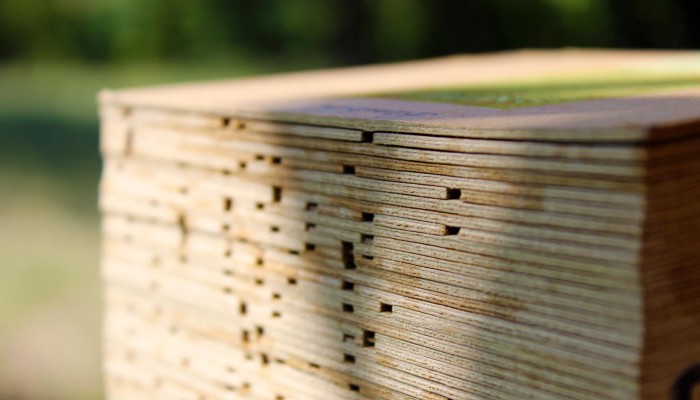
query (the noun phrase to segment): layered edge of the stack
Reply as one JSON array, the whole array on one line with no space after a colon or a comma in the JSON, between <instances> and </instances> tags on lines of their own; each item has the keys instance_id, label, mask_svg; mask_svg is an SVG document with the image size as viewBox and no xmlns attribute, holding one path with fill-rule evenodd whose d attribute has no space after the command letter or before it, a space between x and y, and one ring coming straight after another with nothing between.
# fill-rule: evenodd
<instances>
[{"instance_id":1,"label":"layered edge of the stack","mask_svg":"<svg viewBox=\"0 0 700 400\"><path fill-rule=\"evenodd\" d=\"M105 346L108 387L114 398L174 398L196 394L203 398L302 399L352 398L396 399L639 398L643 354L654 354L649 337L670 338L659 315L644 314L669 297L668 287L660 285L659 294L645 288L647 283L667 262L647 253L654 243L644 241L657 223L645 218L648 204L667 207L648 187L651 175L676 174L683 160L696 158L698 140L688 139L683 145L626 143L582 143L473 139L356 130L235 118L227 115L102 105L102 150L105 162L101 191L106 312ZM647 379L645 393L658 392L667 380ZM645 328L645 320L661 327L652 335ZM676 356L655 359L672 362Z\"/></svg>"}]
</instances>

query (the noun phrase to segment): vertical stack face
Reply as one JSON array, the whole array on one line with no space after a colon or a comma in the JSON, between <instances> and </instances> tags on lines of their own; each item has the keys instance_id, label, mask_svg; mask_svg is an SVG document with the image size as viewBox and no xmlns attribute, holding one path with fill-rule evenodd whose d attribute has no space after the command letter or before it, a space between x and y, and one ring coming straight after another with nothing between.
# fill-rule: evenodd
<instances>
[{"instance_id":1,"label":"vertical stack face","mask_svg":"<svg viewBox=\"0 0 700 400\"><path fill-rule=\"evenodd\" d=\"M642 278L639 270L646 199L646 148L625 144L484 140L351 130L133 107L102 106L102 150L105 161L101 192L105 294L105 362L107 388L111 399L319 399L639 399L644 328Z\"/></svg>"},{"instance_id":2,"label":"vertical stack face","mask_svg":"<svg viewBox=\"0 0 700 400\"><path fill-rule=\"evenodd\" d=\"M694 134L681 141L668 141L650 146L648 150L647 206L641 270L644 296L645 335L642 368L642 391L644 400L663 399L668 397L669 387L688 367L700 361L700 241L697 236L700 231L700 163L698 157L700 142ZM695 394L687 398L700 398L700 387L696 387Z\"/></svg>"}]
</instances>

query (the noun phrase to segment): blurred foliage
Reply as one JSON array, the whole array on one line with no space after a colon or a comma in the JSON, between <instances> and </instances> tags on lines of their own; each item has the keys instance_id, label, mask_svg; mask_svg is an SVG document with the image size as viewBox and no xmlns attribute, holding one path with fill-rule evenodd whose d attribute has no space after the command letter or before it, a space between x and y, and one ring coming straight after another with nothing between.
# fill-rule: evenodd
<instances>
[{"instance_id":1,"label":"blurred foliage","mask_svg":"<svg viewBox=\"0 0 700 400\"><path fill-rule=\"evenodd\" d=\"M696 23L700 2L693 0L474 0L468 1L446 0L212 0L202 1L180 0L0 0L0 59L20 58L41 59L77 59L91 62L149 60L191 60L208 61L243 55L250 57L276 55L322 59L333 64L377 62L463 52L474 52L526 47L591 46L606 47L693 47L700 43L700 29Z\"/></svg>"}]
</instances>

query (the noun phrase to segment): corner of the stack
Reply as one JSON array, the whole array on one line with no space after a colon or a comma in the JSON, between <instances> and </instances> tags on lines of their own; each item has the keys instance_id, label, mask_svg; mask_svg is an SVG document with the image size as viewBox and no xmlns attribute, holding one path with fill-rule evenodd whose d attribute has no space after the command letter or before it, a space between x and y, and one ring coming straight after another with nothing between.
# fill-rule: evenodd
<instances>
[{"instance_id":1,"label":"corner of the stack","mask_svg":"<svg viewBox=\"0 0 700 400\"><path fill-rule=\"evenodd\" d=\"M105 114L105 110L109 108L108 103L108 99L111 95L111 90L105 88L100 90L97 94L95 99L97 104L97 113L99 120L99 128L98 132L99 140L99 150L101 161L101 166L100 177L97 201L97 205L100 215L100 256L97 268L99 269L101 285L100 297L101 305L101 345L102 363L101 368L105 390L105 399L112 399L110 387L109 368L109 352L107 336L108 334L108 317L107 296L105 282L104 270L105 256L104 251L105 243L103 207L102 208L103 194L103 188L105 176L105 167L108 158L111 138L106 127L109 120Z\"/></svg>"},{"instance_id":2,"label":"corner of the stack","mask_svg":"<svg viewBox=\"0 0 700 400\"><path fill-rule=\"evenodd\" d=\"M641 356L641 399L653 400L670 398L671 388L680 375L690 366L700 362L700 243L699 239L700 225L700 161L700 130L678 138L663 141L663 133L655 132L656 140L647 145L646 170L646 217L644 222L640 269L641 281L644 292L644 343Z\"/></svg>"},{"instance_id":3,"label":"corner of the stack","mask_svg":"<svg viewBox=\"0 0 700 400\"><path fill-rule=\"evenodd\" d=\"M112 164L122 164L125 158L129 156L129 151L131 139L131 132L128 128L127 116L130 112L130 107L114 104L114 90L104 89L98 93L97 98L99 121L99 147L102 169L100 178L97 205L100 213L101 237L99 267L102 285L101 291L102 313L101 319L102 353L102 371L105 388L105 399L115 398L115 393L119 393L115 386L114 371L115 365L113 345L111 338L113 334L113 322L115 314L110 301L110 280L106 271L110 262L110 246L112 245L108 230L111 224L110 215L106 210L107 197L105 193L113 170ZM116 369L121 368L117 364Z\"/></svg>"}]
</instances>

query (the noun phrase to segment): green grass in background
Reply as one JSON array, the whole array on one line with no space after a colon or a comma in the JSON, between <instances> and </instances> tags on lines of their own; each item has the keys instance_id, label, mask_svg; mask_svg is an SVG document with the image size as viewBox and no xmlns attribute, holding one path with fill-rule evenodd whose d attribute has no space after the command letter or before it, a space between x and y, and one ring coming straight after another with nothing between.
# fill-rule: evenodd
<instances>
[{"instance_id":1,"label":"green grass in background","mask_svg":"<svg viewBox=\"0 0 700 400\"><path fill-rule=\"evenodd\" d=\"M178 82L231 78L318 67L327 64L321 59L305 59L292 61L272 59L246 60L235 59L203 64L178 62L168 63L147 62L122 64L51 63L13 62L0 65L0 117L37 113L75 120L91 121L95 119L96 105L96 94L100 89L163 84Z\"/></svg>"}]
</instances>

